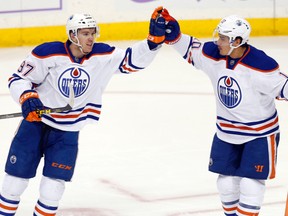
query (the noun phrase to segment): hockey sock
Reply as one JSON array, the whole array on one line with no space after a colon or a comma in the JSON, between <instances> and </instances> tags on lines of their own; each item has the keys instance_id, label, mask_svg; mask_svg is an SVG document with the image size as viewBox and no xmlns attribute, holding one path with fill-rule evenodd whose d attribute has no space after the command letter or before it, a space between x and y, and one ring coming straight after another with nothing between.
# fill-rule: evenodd
<instances>
[{"instance_id":1,"label":"hockey sock","mask_svg":"<svg viewBox=\"0 0 288 216\"><path fill-rule=\"evenodd\" d=\"M237 208L237 216L257 216L259 215L260 207L256 206L251 206L241 203L240 202Z\"/></svg>"},{"instance_id":2,"label":"hockey sock","mask_svg":"<svg viewBox=\"0 0 288 216\"><path fill-rule=\"evenodd\" d=\"M225 215L230 216L236 216L236 211L238 204L239 200L234 200L236 201L228 202L223 202L222 200L222 207L224 211Z\"/></svg>"},{"instance_id":3,"label":"hockey sock","mask_svg":"<svg viewBox=\"0 0 288 216\"><path fill-rule=\"evenodd\" d=\"M0 215L8 216L12 216L16 214L17 209L20 202L20 201L11 200L7 199L1 195L0 196Z\"/></svg>"},{"instance_id":4,"label":"hockey sock","mask_svg":"<svg viewBox=\"0 0 288 216\"><path fill-rule=\"evenodd\" d=\"M241 178L239 177L238 177L219 175L218 179L217 180L217 185L221 200L223 209L226 216L232 216L236 215L236 210L238 205L240 192L239 191L239 186Z\"/></svg>"},{"instance_id":5,"label":"hockey sock","mask_svg":"<svg viewBox=\"0 0 288 216\"><path fill-rule=\"evenodd\" d=\"M56 215L57 210L58 208L59 202L64 192L65 188L65 181L63 180L50 178L48 177L42 176L41 182L40 185L40 196L34 210L34 216L48 216L46 215L52 216Z\"/></svg>"},{"instance_id":6,"label":"hockey sock","mask_svg":"<svg viewBox=\"0 0 288 216\"><path fill-rule=\"evenodd\" d=\"M12 216L16 214L17 209L20 202L20 197L27 187L28 185L29 180L27 179L17 177L6 174L3 181L1 194L0 197L0 215L8 216Z\"/></svg>"},{"instance_id":7,"label":"hockey sock","mask_svg":"<svg viewBox=\"0 0 288 216\"><path fill-rule=\"evenodd\" d=\"M260 211L261 206L263 202L265 190L265 182L264 180L260 180L245 178L243 178L240 183L240 194L241 192L239 203L237 208L236 213L239 216L258 216Z\"/></svg>"},{"instance_id":8,"label":"hockey sock","mask_svg":"<svg viewBox=\"0 0 288 216\"><path fill-rule=\"evenodd\" d=\"M58 206L49 206L44 204L38 200L37 205L36 203L35 209L33 215L34 216L47 216L47 215L51 216L55 216L58 208Z\"/></svg>"}]
</instances>

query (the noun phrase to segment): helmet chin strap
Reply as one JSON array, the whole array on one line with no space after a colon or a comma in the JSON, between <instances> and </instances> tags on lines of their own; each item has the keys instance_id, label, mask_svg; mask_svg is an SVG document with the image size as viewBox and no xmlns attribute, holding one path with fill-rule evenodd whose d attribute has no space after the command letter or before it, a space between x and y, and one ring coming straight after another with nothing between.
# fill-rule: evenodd
<instances>
[{"instance_id":1,"label":"helmet chin strap","mask_svg":"<svg viewBox=\"0 0 288 216\"><path fill-rule=\"evenodd\" d=\"M78 47L80 50L82 54L86 55L88 53L84 53L82 46L83 45L78 45Z\"/></svg>"},{"instance_id":2,"label":"helmet chin strap","mask_svg":"<svg viewBox=\"0 0 288 216\"><path fill-rule=\"evenodd\" d=\"M243 43L238 44L240 45L234 46L231 44L234 42L231 42L230 45L230 49L227 55L229 56L233 51L234 49L240 47Z\"/></svg>"},{"instance_id":3,"label":"helmet chin strap","mask_svg":"<svg viewBox=\"0 0 288 216\"><path fill-rule=\"evenodd\" d=\"M76 35L75 37L77 41L77 43L72 40L72 43L76 45L76 47L77 45L79 49L83 55L84 55L88 54L84 52L82 46L79 41L78 37Z\"/></svg>"},{"instance_id":4,"label":"helmet chin strap","mask_svg":"<svg viewBox=\"0 0 288 216\"><path fill-rule=\"evenodd\" d=\"M231 56L230 55L233 51L235 47L231 47L228 53L227 52L227 56Z\"/></svg>"}]
</instances>

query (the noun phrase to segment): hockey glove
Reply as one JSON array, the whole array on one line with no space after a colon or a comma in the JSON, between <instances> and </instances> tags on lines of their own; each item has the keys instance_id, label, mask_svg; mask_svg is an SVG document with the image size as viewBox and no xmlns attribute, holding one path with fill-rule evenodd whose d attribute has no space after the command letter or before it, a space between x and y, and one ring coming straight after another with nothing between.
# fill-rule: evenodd
<instances>
[{"instance_id":1,"label":"hockey glove","mask_svg":"<svg viewBox=\"0 0 288 216\"><path fill-rule=\"evenodd\" d=\"M165 20L161 15L162 10L163 12L163 7L159 6L161 7L156 8L153 13L150 20L149 33L147 40L148 40L148 44L151 51L152 50L156 48L163 43L164 43L165 39Z\"/></svg>"},{"instance_id":2,"label":"hockey glove","mask_svg":"<svg viewBox=\"0 0 288 216\"><path fill-rule=\"evenodd\" d=\"M30 122L37 121L41 121L41 118L37 112L39 110L43 109L44 107L41 101L37 92L33 90L27 90L23 92L23 93L20 97L19 101L21 105L22 110L22 114L25 120L29 121Z\"/></svg>"},{"instance_id":3,"label":"hockey glove","mask_svg":"<svg viewBox=\"0 0 288 216\"><path fill-rule=\"evenodd\" d=\"M170 44L171 45L176 43L181 38L181 34L180 27L178 21L171 16L170 15L167 9L163 9L162 16L165 18L166 22L166 27L165 42L166 44Z\"/></svg>"}]
</instances>

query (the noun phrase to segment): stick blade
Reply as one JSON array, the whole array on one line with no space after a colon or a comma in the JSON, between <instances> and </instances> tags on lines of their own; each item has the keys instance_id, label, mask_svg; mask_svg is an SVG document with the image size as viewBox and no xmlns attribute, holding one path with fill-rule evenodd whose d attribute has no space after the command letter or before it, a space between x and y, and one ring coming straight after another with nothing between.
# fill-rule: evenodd
<instances>
[{"instance_id":1,"label":"stick blade","mask_svg":"<svg viewBox=\"0 0 288 216\"><path fill-rule=\"evenodd\" d=\"M74 105L75 92L74 91L72 82L70 82L69 85L69 102L68 103L71 107L72 109Z\"/></svg>"}]
</instances>

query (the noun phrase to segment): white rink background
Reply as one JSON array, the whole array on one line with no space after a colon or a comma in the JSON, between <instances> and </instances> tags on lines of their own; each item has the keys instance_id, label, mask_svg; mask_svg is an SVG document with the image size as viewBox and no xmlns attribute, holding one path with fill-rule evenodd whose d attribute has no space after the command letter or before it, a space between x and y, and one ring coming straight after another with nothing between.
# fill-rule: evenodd
<instances>
[{"instance_id":1,"label":"white rink background","mask_svg":"<svg viewBox=\"0 0 288 216\"><path fill-rule=\"evenodd\" d=\"M210 82L206 76L189 65L170 47L164 46L152 64L143 71L132 75L116 75L111 81L104 95L102 116L98 125L86 126L80 135L80 147L76 169L72 183L66 183L66 191L60 204L58 216L218 216L223 215L216 188L216 175L207 171L211 141L215 130L215 105ZM277 174L276 179L267 182L267 188L261 216L283 216L288 185L288 102L277 102L282 134L279 148ZM7 79L18 67L23 59L33 47L0 48L0 63L1 67L0 80L0 113L20 112L20 109L10 97L7 88ZM251 43L275 58L279 63L283 72L288 73L288 37L276 37L266 38L251 38ZM2 182L5 162L11 140L21 118L0 120L0 181ZM38 170L38 174L31 182L23 195L17 216L31 216L38 196L38 190L42 169L42 163ZM134 42L112 42L111 44L125 48Z\"/></svg>"}]
</instances>

